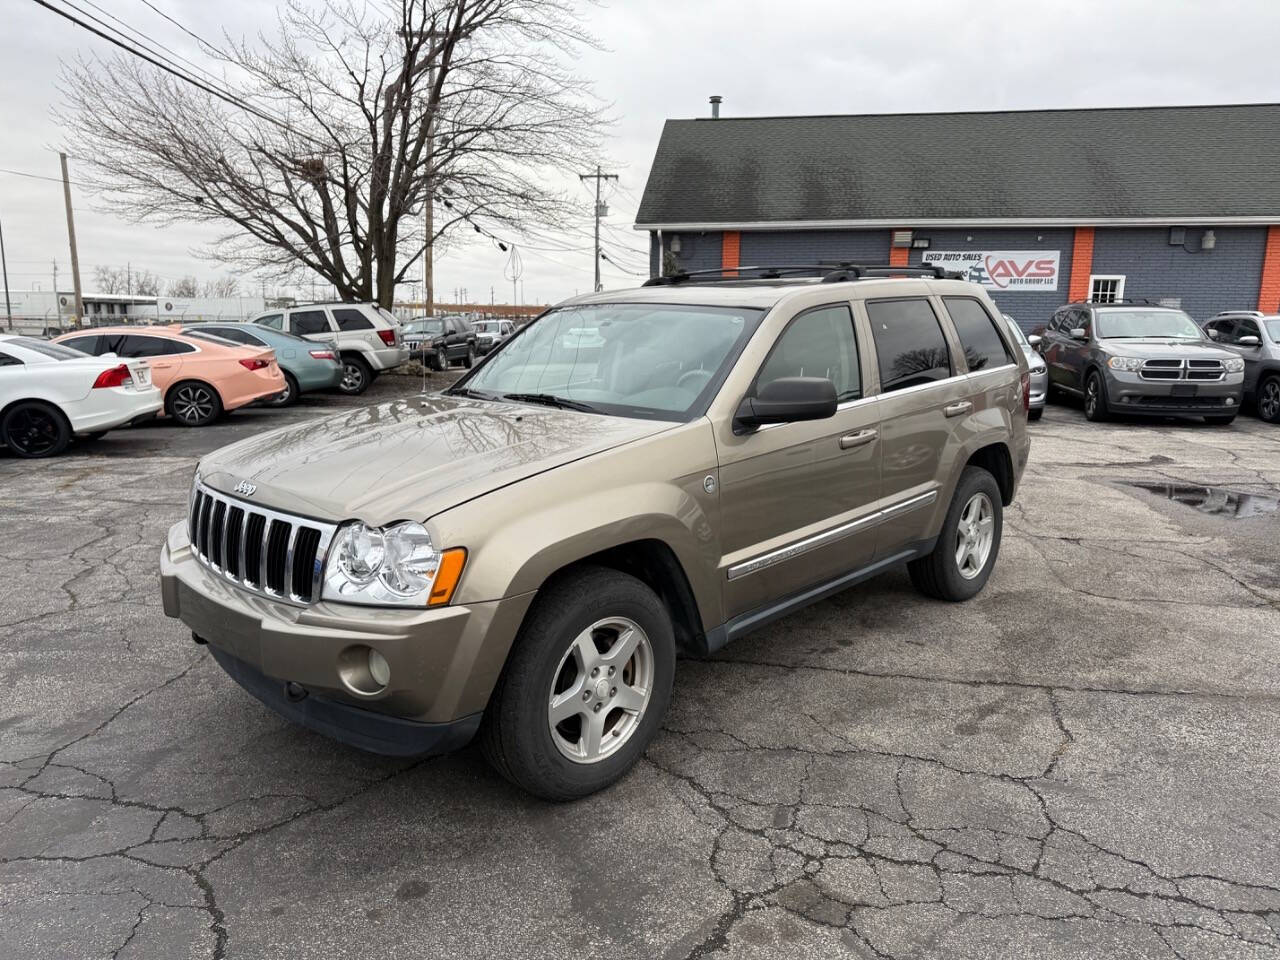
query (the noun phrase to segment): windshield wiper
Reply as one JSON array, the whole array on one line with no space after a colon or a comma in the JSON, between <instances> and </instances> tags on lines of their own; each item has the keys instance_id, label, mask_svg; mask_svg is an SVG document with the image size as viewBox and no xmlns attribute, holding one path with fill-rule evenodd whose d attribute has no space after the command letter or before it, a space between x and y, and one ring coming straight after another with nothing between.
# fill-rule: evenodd
<instances>
[{"instance_id":1,"label":"windshield wiper","mask_svg":"<svg viewBox=\"0 0 1280 960\"><path fill-rule=\"evenodd\" d=\"M446 391L449 395L466 397L487 400L495 400L500 399L499 395L489 392L476 390L464 387L455 387Z\"/></svg>"},{"instance_id":2,"label":"windshield wiper","mask_svg":"<svg viewBox=\"0 0 1280 960\"><path fill-rule=\"evenodd\" d=\"M503 393L497 399L538 404L576 411L592 413L600 413L599 409L590 404L546 393Z\"/></svg>"}]
</instances>

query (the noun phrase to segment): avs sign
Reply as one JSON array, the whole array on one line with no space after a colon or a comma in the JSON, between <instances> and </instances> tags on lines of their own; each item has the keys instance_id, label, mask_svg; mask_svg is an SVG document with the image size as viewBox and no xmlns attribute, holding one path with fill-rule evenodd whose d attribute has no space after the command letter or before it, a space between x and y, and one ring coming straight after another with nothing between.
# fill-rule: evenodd
<instances>
[{"instance_id":1,"label":"avs sign","mask_svg":"<svg viewBox=\"0 0 1280 960\"><path fill-rule=\"evenodd\" d=\"M1060 250L1020 251L944 251L926 250L921 261L926 265L935 264L959 273L966 273L969 280L991 290L1057 290L1058 283Z\"/></svg>"}]
</instances>

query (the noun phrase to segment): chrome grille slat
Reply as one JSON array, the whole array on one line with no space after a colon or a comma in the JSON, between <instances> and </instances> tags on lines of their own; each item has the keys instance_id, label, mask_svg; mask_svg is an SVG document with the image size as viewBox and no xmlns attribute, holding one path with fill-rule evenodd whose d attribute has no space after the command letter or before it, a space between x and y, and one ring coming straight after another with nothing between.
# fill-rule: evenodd
<instances>
[{"instance_id":1,"label":"chrome grille slat","mask_svg":"<svg viewBox=\"0 0 1280 960\"><path fill-rule=\"evenodd\" d=\"M249 592L298 605L307 605L319 600L324 562L336 525L256 506L238 498L211 489L198 481L188 520L192 552L202 564Z\"/></svg>"},{"instance_id":2,"label":"chrome grille slat","mask_svg":"<svg viewBox=\"0 0 1280 960\"><path fill-rule=\"evenodd\" d=\"M1225 378L1225 367L1220 360L1190 359L1147 359L1139 370L1139 377L1144 380L1153 381L1177 381L1216 382Z\"/></svg>"}]
</instances>

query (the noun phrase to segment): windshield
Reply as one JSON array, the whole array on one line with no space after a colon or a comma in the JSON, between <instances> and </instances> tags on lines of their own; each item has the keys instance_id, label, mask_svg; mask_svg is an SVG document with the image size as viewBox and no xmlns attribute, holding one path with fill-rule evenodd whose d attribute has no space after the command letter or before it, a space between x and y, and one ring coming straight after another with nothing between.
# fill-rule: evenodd
<instances>
[{"instance_id":1,"label":"windshield","mask_svg":"<svg viewBox=\"0 0 1280 960\"><path fill-rule=\"evenodd\" d=\"M185 336L210 342L223 346L235 347L244 346L244 345L218 335L213 332L202 330L188 329L183 331Z\"/></svg>"},{"instance_id":2,"label":"windshield","mask_svg":"<svg viewBox=\"0 0 1280 960\"><path fill-rule=\"evenodd\" d=\"M437 334L441 332L443 328L441 319L423 319L408 321L401 326L404 333L414 333Z\"/></svg>"},{"instance_id":3,"label":"windshield","mask_svg":"<svg viewBox=\"0 0 1280 960\"><path fill-rule=\"evenodd\" d=\"M1280 317L1266 318L1263 322L1272 341L1280 342Z\"/></svg>"},{"instance_id":4,"label":"windshield","mask_svg":"<svg viewBox=\"0 0 1280 960\"><path fill-rule=\"evenodd\" d=\"M508 340L456 392L487 395L536 394L587 406L600 412L658 419L681 419L690 416L705 392L709 392L756 325L763 311L755 308L623 303L581 305L552 310Z\"/></svg>"},{"instance_id":5,"label":"windshield","mask_svg":"<svg viewBox=\"0 0 1280 960\"><path fill-rule=\"evenodd\" d=\"M56 360L63 360L84 359L88 354L64 345L27 337L19 336L11 338L8 342Z\"/></svg>"},{"instance_id":6,"label":"windshield","mask_svg":"<svg viewBox=\"0 0 1280 960\"><path fill-rule=\"evenodd\" d=\"M473 325L478 332L491 333L496 333L499 328L497 321L480 321Z\"/></svg>"},{"instance_id":7,"label":"windshield","mask_svg":"<svg viewBox=\"0 0 1280 960\"><path fill-rule=\"evenodd\" d=\"M1168 309L1101 309L1097 311L1097 326L1096 335L1099 339L1118 338L1137 338L1152 337L1200 340L1204 338L1201 330L1187 314L1181 311Z\"/></svg>"}]
</instances>

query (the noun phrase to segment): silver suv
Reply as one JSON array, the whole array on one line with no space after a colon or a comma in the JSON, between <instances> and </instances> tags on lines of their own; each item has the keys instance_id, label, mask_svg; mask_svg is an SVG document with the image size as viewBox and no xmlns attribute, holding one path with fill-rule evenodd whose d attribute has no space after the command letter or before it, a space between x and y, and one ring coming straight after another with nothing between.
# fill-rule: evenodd
<instances>
[{"instance_id":1,"label":"silver suv","mask_svg":"<svg viewBox=\"0 0 1280 960\"><path fill-rule=\"evenodd\" d=\"M343 365L343 377L339 387L345 394L363 394L377 374L403 364L409 357L408 348L404 345L399 323L391 313L374 304L348 303L309 303L285 310L266 311L251 318L252 323L302 336L312 340L336 343Z\"/></svg>"},{"instance_id":2,"label":"silver suv","mask_svg":"<svg viewBox=\"0 0 1280 960\"><path fill-rule=\"evenodd\" d=\"M1245 364L1244 379L1244 402L1254 404L1260 419L1270 423L1280 423L1280 315L1266 315L1259 311L1229 311L1218 314L1204 325L1205 332L1214 343L1240 356Z\"/></svg>"}]
</instances>

